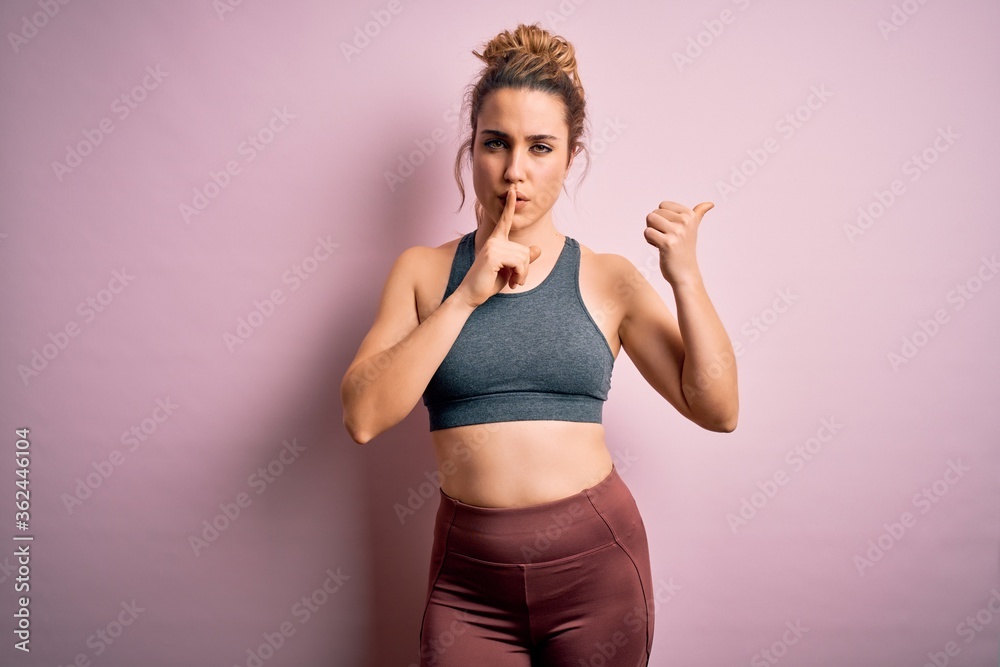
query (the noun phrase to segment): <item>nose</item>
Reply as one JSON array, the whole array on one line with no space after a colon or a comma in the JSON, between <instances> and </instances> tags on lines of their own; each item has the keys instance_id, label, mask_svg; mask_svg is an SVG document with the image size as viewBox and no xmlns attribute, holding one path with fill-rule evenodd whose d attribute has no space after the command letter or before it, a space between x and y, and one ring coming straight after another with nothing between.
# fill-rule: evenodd
<instances>
[{"instance_id":1,"label":"nose","mask_svg":"<svg viewBox=\"0 0 1000 667\"><path fill-rule=\"evenodd\" d=\"M510 151L509 157L504 176L507 182L511 183L524 181L525 176L523 161L523 157L516 151Z\"/></svg>"}]
</instances>

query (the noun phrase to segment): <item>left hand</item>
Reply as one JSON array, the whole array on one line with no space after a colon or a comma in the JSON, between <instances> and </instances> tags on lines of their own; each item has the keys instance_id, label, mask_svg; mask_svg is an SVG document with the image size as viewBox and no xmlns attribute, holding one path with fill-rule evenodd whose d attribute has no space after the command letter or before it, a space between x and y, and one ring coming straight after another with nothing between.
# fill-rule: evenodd
<instances>
[{"instance_id":1,"label":"left hand","mask_svg":"<svg viewBox=\"0 0 1000 667\"><path fill-rule=\"evenodd\" d=\"M656 210L647 215L646 220L647 226L643 233L646 240L659 250L661 273L672 286L682 281L700 278L695 251L698 227L705 213L715 206L710 202L702 202L691 209L676 202L662 201Z\"/></svg>"}]
</instances>

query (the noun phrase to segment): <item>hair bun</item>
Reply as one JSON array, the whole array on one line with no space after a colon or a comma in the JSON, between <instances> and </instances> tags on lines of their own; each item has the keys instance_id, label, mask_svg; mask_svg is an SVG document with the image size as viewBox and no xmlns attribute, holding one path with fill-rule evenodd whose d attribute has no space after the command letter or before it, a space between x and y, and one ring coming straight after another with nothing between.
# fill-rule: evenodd
<instances>
[{"instance_id":1,"label":"hair bun","mask_svg":"<svg viewBox=\"0 0 1000 667\"><path fill-rule=\"evenodd\" d=\"M498 67L516 59L540 60L538 65L543 67L550 63L565 73L571 80L580 86L574 47L562 37L550 33L536 23L531 25L519 24L513 32L505 30L497 35L485 45L482 54L476 51L472 52L486 64L488 68Z\"/></svg>"}]
</instances>

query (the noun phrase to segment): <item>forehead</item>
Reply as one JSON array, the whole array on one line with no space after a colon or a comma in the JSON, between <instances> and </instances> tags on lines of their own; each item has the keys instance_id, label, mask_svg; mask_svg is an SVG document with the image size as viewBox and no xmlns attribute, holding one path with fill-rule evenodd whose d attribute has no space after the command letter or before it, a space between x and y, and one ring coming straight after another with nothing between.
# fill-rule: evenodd
<instances>
[{"instance_id":1,"label":"forehead","mask_svg":"<svg viewBox=\"0 0 1000 667\"><path fill-rule=\"evenodd\" d=\"M564 136L568 133L565 117L564 105L560 98L550 93L534 90L502 88L488 95L481 107L477 125L477 130L490 129L503 130L515 136L538 134L548 134Z\"/></svg>"}]
</instances>

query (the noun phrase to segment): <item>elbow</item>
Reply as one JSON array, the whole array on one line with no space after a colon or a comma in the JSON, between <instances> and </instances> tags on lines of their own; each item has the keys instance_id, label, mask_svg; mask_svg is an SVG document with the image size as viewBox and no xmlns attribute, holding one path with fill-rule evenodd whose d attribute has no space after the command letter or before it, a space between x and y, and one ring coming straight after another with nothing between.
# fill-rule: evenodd
<instances>
[{"instance_id":1,"label":"elbow","mask_svg":"<svg viewBox=\"0 0 1000 667\"><path fill-rule=\"evenodd\" d=\"M345 411L344 425L352 440L359 445L367 444L375 435L370 430L366 429L348 416Z\"/></svg>"},{"instance_id":2,"label":"elbow","mask_svg":"<svg viewBox=\"0 0 1000 667\"><path fill-rule=\"evenodd\" d=\"M365 445L371 440L373 436L365 432L359 432L348 430L349 433L354 442L360 445Z\"/></svg>"},{"instance_id":3,"label":"elbow","mask_svg":"<svg viewBox=\"0 0 1000 667\"><path fill-rule=\"evenodd\" d=\"M734 413L734 415L724 420L717 422L715 426L712 430L716 432L729 433L734 432L737 426L738 418Z\"/></svg>"},{"instance_id":4,"label":"elbow","mask_svg":"<svg viewBox=\"0 0 1000 667\"><path fill-rule=\"evenodd\" d=\"M723 411L701 416L701 418L693 420L701 427L712 432L727 433L731 433L736 429L738 421L738 410L734 409L730 411Z\"/></svg>"},{"instance_id":5,"label":"elbow","mask_svg":"<svg viewBox=\"0 0 1000 667\"><path fill-rule=\"evenodd\" d=\"M354 442L360 445L364 445L373 439L379 432L369 421L362 419L360 414L357 411L351 410L349 406L345 404L343 421L346 430Z\"/></svg>"},{"instance_id":6,"label":"elbow","mask_svg":"<svg viewBox=\"0 0 1000 667\"><path fill-rule=\"evenodd\" d=\"M353 441L358 444L363 445L370 441L376 434L372 432L369 424L364 423L361 412L358 408L353 394L349 391L348 374L344 379L341 386L341 397L344 427Z\"/></svg>"},{"instance_id":7,"label":"elbow","mask_svg":"<svg viewBox=\"0 0 1000 667\"><path fill-rule=\"evenodd\" d=\"M721 433L732 433L736 428L738 419L734 416L730 418L719 418L707 420L701 420L695 421L699 426L709 431Z\"/></svg>"},{"instance_id":8,"label":"elbow","mask_svg":"<svg viewBox=\"0 0 1000 667\"><path fill-rule=\"evenodd\" d=\"M733 406L731 410L727 411L717 423L718 428L718 432L730 433L736 430L738 422L738 406Z\"/></svg>"},{"instance_id":9,"label":"elbow","mask_svg":"<svg viewBox=\"0 0 1000 667\"><path fill-rule=\"evenodd\" d=\"M739 411L738 403L738 399L733 401L729 407L718 412L715 417L713 431L727 433L733 432L737 427Z\"/></svg>"},{"instance_id":10,"label":"elbow","mask_svg":"<svg viewBox=\"0 0 1000 667\"><path fill-rule=\"evenodd\" d=\"M717 405L711 410L704 415L701 425L708 430L715 432L728 433L734 432L738 424L739 408L739 403L738 396L734 393L731 397Z\"/></svg>"},{"instance_id":11,"label":"elbow","mask_svg":"<svg viewBox=\"0 0 1000 667\"><path fill-rule=\"evenodd\" d=\"M722 391L703 392L689 387L685 385L683 395L685 402L685 409L680 411L689 419L700 427L713 432L728 433L735 431L738 422L739 408L739 398L734 384L730 390Z\"/></svg>"}]
</instances>

